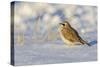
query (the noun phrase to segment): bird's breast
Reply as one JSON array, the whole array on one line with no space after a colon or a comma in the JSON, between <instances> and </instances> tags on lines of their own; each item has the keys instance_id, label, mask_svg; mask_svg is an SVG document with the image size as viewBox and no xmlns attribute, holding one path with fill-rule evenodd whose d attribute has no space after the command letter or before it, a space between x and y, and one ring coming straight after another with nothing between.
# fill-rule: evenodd
<instances>
[{"instance_id":1,"label":"bird's breast","mask_svg":"<svg viewBox=\"0 0 100 67\"><path fill-rule=\"evenodd\" d=\"M64 43L68 44L72 44L74 43L70 41L66 38L64 36L61 29L60 31L59 29L59 31L61 38L64 42Z\"/></svg>"}]
</instances>

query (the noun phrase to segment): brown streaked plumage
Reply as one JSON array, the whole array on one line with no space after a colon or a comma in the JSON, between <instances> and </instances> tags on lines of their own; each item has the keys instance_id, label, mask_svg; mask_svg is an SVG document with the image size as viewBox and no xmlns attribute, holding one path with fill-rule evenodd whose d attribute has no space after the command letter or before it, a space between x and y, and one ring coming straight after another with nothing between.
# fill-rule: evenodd
<instances>
[{"instance_id":1,"label":"brown streaked plumage","mask_svg":"<svg viewBox=\"0 0 100 67\"><path fill-rule=\"evenodd\" d=\"M71 26L68 21L64 21L63 23L60 23L60 28L59 26L60 34L62 39L65 43L70 45L83 44L87 44L88 46L92 46L91 45L82 39L79 35L77 31L73 28Z\"/></svg>"}]
</instances>

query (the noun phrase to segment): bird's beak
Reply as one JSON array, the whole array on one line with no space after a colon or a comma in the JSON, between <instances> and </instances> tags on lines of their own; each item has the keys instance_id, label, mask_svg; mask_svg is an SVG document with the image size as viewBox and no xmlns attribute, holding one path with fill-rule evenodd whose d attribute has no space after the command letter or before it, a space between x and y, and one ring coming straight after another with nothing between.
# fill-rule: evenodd
<instances>
[{"instance_id":1,"label":"bird's beak","mask_svg":"<svg viewBox=\"0 0 100 67\"><path fill-rule=\"evenodd\" d=\"M63 23L59 23L59 25L63 25Z\"/></svg>"}]
</instances>

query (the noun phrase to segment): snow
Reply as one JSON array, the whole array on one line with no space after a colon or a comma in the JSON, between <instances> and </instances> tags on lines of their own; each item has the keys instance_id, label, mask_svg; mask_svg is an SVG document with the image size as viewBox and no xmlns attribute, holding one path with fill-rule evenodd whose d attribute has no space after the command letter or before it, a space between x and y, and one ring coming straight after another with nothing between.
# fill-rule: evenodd
<instances>
[{"instance_id":1,"label":"snow","mask_svg":"<svg viewBox=\"0 0 100 67\"><path fill-rule=\"evenodd\" d=\"M90 47L86 45L83 45L70 47L62 43L58 44L50 43L43 44L45 43L39 44L25 44L24 46L16 45L15 46L15 65L29 65L36 64L34 65L41 64L48 64L61 63L65 63L80 62L95 61L97 60L97 46L95 42L93 42L94 45Z\"/></svg>"}]
</instances>

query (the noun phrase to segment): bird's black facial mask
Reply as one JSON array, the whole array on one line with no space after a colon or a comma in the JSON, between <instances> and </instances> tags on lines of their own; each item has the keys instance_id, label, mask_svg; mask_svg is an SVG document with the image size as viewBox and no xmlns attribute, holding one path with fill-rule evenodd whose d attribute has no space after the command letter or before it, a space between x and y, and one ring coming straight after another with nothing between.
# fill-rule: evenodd
<instances>
[{"instance_id":1,"label":"bird's black facial mask","mask_svg":"<svg viewBox=\"0 0 100 67\"><path fill-rule=\"evenodd\" d=\"M68 21L65 21L64 23L66 27L71 27L71 26Z\"/></svg>"},{"instance_id":2,"label":"bird's black facial mask","mask_svg":"<svg viewBox=\"0 0 100 67\"><path fill-rule=\"evenodd\" d=\"M59 24L65 26L65 24L61 23Z\"/></svg>"}]
</instances>

